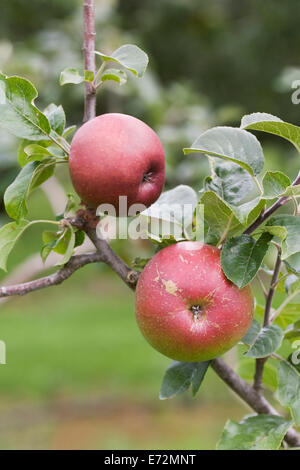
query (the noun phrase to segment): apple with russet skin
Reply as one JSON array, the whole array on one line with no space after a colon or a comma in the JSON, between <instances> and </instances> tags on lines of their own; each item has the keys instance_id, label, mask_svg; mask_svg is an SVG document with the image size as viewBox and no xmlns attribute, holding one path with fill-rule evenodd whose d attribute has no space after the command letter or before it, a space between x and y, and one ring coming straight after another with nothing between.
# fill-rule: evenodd
<instances>
[{"instance_id":1,"label":"apple with russet skin","mask_svg":"<svg viewBox=\"0 0 300 470\"><path fill-rule=\"evenodd\" d=\"M195 241L188 241L174 244L162 249L147 263L138 280L135 301L136 318L140 329L147 341L158 351L174 360L189 362L206 361L222 355L240 341L249 329L253 318L254 308L254 298L249 285L240 290L224 276L220 260L220 251L215 247Z\"/></svg>"},{"instance_id":2,"label":"apple with russet skin","mask_svg":"<svg viewBox=\"0 0 300 470\"><path fill-rule=\"evenodd\" d=\"M95 209L101 204L112 204L119 216L119 196L127 196L127 207L136 204L142 204L147 207L154 203L161 193L164 184L165 174L165 160L164 151L160 140L156 133L147 125L139 119L128 115L116 113L107 113L99 116L85 123L75 134L71 145L69 163L70 176L75 190L85 204Z\"/></svg>"}]
</instances>

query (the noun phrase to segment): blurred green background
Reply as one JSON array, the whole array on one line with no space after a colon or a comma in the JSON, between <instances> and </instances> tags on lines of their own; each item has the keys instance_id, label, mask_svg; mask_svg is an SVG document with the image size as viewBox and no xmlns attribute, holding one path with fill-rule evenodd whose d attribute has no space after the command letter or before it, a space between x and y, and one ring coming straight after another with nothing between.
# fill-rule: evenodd
<instances>
[{"instance_id":1,"label":"blurred green background","mask_svg":"<svg viewBox=\"0 0 300 470\"><path fill-rule=\"evenodd\" d=\"M7 365L0 365L0 449L79 449L84 448L121 449L213 449L227 418L240 419L245 413L245 409L210 370L196 399L185 396L166 402L158 401L158 392L164 371L170 361L151 349L141 337L134 320L133 295L107 268L89 265L61 286L0 303L0 338L7 344ZM292 123L299 124L298 107L291 102L293 80L300 79L299 56L299 31L300 3L296 0L282 2L251 0L240 2L229 0L142 0L96 0L97 49L109 53L124 43L136 43L150 55L150 65L142 80L131 79L123 88L113 84L103 88L98 99L98 113L115 111L129 113L144 120L158 132L165 146L167 161L167 188L182 183L189 184L199 190L208 168L207 162L197 157L183 157L182 148L190 144L204 130L215 125L238 126L242 114L264 110ZM63 67L82 67L82 21L80 0L2 0L0 20L0 70L7 74L18 74L32 80L39 92L38 105L41 109L51 102L64 105L69 125L80 125L83 111L83 89L81 85L59 87L58 76ZM2 274L2 283L18 282L38 274L42 268L37 256L42 244L40 228L33 228L24 235L9 262L9 274ZM64 205L64 193L71 190L67 169L59 169L55 180L30 196L30 217L53 217ZM270 135L262 140L268 168L283 169L293 177L299 165L293 147ZM0 196L18 171L16 161L18 142L0 129ZM136 242L114 243L115 249L128 261L149 251L149 245ZM8 222L1 203L0 224ZM234 349L227 359L234 365L236 354Z\"/></svg>"}]
</instances>

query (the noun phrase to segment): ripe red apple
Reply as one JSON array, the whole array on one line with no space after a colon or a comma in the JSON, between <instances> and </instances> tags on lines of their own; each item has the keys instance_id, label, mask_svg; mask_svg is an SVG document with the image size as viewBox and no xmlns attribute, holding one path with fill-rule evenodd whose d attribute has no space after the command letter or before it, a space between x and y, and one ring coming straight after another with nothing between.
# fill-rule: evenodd
<instances>
[{"instance_id":1,"label":"ripe red apple","mask_svg":"<svg viewBox=\"0 0 300 470\"><path fill-rule=\"evenodd\" d=\"M144 336L153 347L163 354L175 360L191 362L210 360L224 353L236 344L246 333L252 322L254 307L254 300L250 287L247 286L240 290L225 277L221 267L219 250L215 247L197 242L188 241L171 245L158 252L148 263L142 272L137 285L136 296L136 316L138 324Z\"/></svg>"},{"instance_id":2,"label":"ripe red apple","mask_svg":"<svg viewBox=\"0 0 300 470\"><path fill-rule=\"evenodd\" d=\"M87 122L76 132L71 145L69 164L70 173L73 185L77 193L85 203L95 208L104 203L112 204L116 210L117 216L119 212L119 196L127 196L127 208L136 203L140 203L148 207L159 197L164 184L165 164L164 151L160 140L155 132L150 127L140 120L128 115L115 113L101 115Z\"/></svg>"}]
</instances>

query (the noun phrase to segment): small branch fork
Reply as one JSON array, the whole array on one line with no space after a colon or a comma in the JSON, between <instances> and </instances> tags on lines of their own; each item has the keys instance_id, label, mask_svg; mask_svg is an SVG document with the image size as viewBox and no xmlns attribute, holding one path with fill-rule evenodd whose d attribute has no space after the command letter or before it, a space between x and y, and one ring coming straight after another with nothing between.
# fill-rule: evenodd
<instances>
[{"instance_id":1,"label":"small branch fork","mask_svg":"<svg viewBox=\"0 0 300 470\"><path fill-rule=\"evenodd\" d=\"M73 256L66 265L53 274L42 278L16 285L0 288L0 297L6 297L16 295L23 295L47 287L60 284L67 279L77 270L88 264L102 262L111 267L116 273L130 288L134 291L140 273L131 269L112 249L106 241L97 237L96 228L98 219L90 209L78 211L75 218L67 221L85 232L97 250L93 253ZM271 414L278 415L277 411L270 404L260 393L262 372L258 369L256 380L253 387L236 374L230 366L218 357L211 362L211 366L218 376L247 404L257 413ZM83 0L84 30L84 49L85 69L95 72L95 58L94 54L95 44L94 11L94 0ZM92 84L87 82L85 90L84 122L94 118L96 114L96 91ZM269 324L272 301L276 284L280 270L280 255L279 253L270 289L267 296L265 315L265 323ZM276 203L260 215L256 221L245 232L251 233L281 206L288 202L290 198L280 198ZM300 447L300 435L292 427L285 436L285 440L290 447ZM300 173L293 184L300 184Z\"/></svg>"},{"instance_id":2,"label":"small branch fork","mask_svg":"<svg viewBox=\"0 0 300 470\"><path fill-rule=\"evenodd\" d=\"M262 224L278 209L292 200L290 197L280 197L275 203L266 210L263 210L257 219L246 229L244 233L246 234L250 234L252 233ZM294 186L300 184L300 171L297 177L292 184L292 186Z\"/></svg>"}]
</instances>

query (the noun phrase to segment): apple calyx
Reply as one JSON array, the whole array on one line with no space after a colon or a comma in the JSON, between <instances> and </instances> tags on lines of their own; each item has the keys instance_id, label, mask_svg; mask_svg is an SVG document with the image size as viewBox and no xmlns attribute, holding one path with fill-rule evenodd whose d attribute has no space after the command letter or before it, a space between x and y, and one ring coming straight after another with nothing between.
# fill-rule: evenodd
<instances>
[{"instance_id":1,"label":"apple calyx","mask_svg":"<svg viewBox=\"0 0 300 470\"><path fill-rule=\"evenodd\" d=\"M200 305L194 305L190 307L190 311L192 312L193 318L193 319L195 322L200 319L203 313L203 307Z\"/></svg>"}]
</instances>

